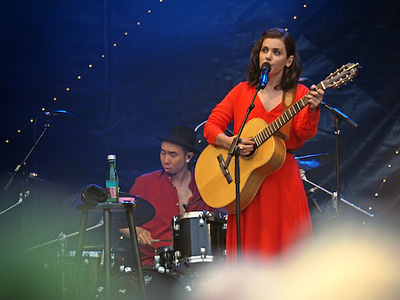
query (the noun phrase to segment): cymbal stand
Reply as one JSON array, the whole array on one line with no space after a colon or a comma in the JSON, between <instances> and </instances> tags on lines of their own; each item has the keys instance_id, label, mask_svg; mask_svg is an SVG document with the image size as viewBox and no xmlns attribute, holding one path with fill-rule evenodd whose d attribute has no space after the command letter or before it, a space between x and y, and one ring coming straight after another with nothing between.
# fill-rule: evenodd
<instances>
[{"instance_id":1,"label":"cymbal stand","mask_svg":"<svg viewBox=\"0 0 400 300\"><path fill-rule=\"evenodd\" d=\"M62 232L59 234L58 238L42 244L26 249L26 251L30 251L56 242L58 241L60 243L61 249L59 253L58 254L58 263L61 269L61 291L62 299L66 299L68 294L68 287L66 286L65 271L65 262L66 252L67 238L77 235L80 232L78 231L67 235ZM103 225L104 221L102 217L97 225L95 225L86 229L86 231L89 231L99 227Z\"/></svg>"},{"instance_id":2,"label":"cymbal stand","mask_svg":"<svg viewBox=\"0 0 400 300\"><path fill-rule=\"evenodd\" d=\"M305 171L301 169L300 172L301 177L303 181L308 183L315 187L315 188L319 189L324 192L330 195L333 197L335 196L335 192L332 192L307 179L305 173ZM353 204L341 197L340 198L341 202L342 202L354 208L367 215L371 217L374 217L374 215L368 212Z\"/></svg>"},{"instance_id":3,"label":"cymbal stand","mask_svg":"<svg viewBox=\"0 0 400 300\"><path fill-rule=\"evenodd\" d=\"M26 251L30 251L47 245L51 244L60 240L59 238L52 240L36 246L26 249ZM86 228L86 231L89 231L102 226L104 225L104 222L103 217L102 217L99 222L95 225L91 227ZM79 231L78 231L76 232L75 232L65 236L65 238L68 238L79 234ZM62 234L64 233L60 233L60 235Z\"/></svg>"},{"instance_id":4,"label":"cymbal stand","mask_svg":"<svg viewBox=\"0 0 400 300\"><path fill-rule=\"evenodd\" d=\"M60 242L61 250L58 255L59 260L58 261L61 268L61 291L62 299L66 299L68 290L65 283L65 253L66 249L67 241L66 235L62 232L59 234L58 241Z\"/></svg>"},{"instance_id":5,"label":"cymbal stand","mask_svg":"<svg viewBox=\"0 0 400 300\"><path fill-rule=\"evenodd\" d=\"M17 202L6 209L0 212L0 216L1 215L6 212L10 210L20 204L30 195L30 191L28 190L25 191L20 193L19 196L18 200Z\"/></svg>"}]
</instances>

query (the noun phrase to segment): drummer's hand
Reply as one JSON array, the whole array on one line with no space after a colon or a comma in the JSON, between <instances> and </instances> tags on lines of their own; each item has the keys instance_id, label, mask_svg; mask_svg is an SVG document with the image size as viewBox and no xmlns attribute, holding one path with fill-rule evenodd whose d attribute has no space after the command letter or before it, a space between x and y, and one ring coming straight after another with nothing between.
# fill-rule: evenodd
<instances>
[{"instance_id":1,"label":"drummer's hand","mask_svg":"<svg viewBox=\"0 0 400 300\"><path fill-rule=\"evenodd\" d=\"M144 245L152 245L151 240L152 239L151 234L150 232L140 227L136 226L136 231L137 237L139 244Z\"/></svg>"},{"instance_id":2,"label":"drummer's hand","mask_svg":"<svg viewBox=\"0 0 400 300\"><path fill-rule=\"evenodd\" d=\"M255 141L251 138L241 138L241 142L238 144L238 148L240 155L245 156L250 154L254 149Z\"/></svg>"}]
</instances>

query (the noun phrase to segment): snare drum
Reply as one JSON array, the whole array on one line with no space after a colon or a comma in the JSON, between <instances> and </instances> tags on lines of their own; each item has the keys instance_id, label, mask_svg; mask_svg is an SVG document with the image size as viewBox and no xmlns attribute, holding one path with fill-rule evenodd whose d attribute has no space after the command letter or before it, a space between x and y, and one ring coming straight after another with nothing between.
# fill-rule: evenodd
<instances>
[{"instance_id":1,"label":"snare drum","mask_svg":"<svg viewBox=\"0 0 400 300\"><path fill-rule=\"evenodd\" d=\"M187 212L181 215L174 217L172 221L174 252L175 260L178 264L182 263L187 264L193 264L207 262L214 262L223 260L225 258L226 246L226 218L223 214L203 211L196 211L194 212Z\"/></svg>"}]
</instances>

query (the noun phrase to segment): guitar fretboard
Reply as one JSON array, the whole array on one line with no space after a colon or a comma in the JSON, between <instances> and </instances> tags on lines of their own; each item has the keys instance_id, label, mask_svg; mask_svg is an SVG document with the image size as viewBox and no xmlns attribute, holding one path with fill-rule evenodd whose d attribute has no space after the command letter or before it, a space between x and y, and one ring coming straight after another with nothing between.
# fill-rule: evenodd
<instances>
[{"instance_id":1,"label":"guitar fretboard","mask_svg":"<svg viewBox=\"0 0 400 300\"><path fill-rule=\"evenodd\" d=\"M264 129L255 136L254 139L257 148L262 144L274 134L305 107L308 105L308 98L306 97L309 93L304 96L298 101L290 107L271 123L267 125ZM322 82L317 85L317 89L325 89Z\"/></svg>"}]
</instances>

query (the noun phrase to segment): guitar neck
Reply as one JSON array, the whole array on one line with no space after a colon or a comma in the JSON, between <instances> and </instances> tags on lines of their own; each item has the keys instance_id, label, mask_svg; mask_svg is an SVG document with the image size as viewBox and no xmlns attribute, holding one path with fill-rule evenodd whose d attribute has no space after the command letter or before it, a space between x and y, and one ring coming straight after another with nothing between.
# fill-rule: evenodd
<instances>
[{"instance_id":1,"label":"guitar neck","mask_svg":"<svg viewBox=\"0 0 400 300\"><path fill-rule=\"evenodd\" d=\"M298 101L290 107L277 118L254 137L255 143L257 148L262 144L278 131L282 127L297 114L305 107L308 105L308 99L307 95L311 92L304 96ZM317 89L326 89L322 81L317 85Z\"/></svg>"}]
</instances>

